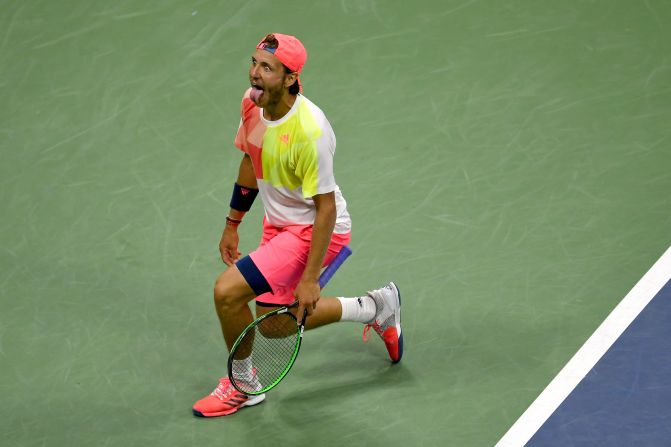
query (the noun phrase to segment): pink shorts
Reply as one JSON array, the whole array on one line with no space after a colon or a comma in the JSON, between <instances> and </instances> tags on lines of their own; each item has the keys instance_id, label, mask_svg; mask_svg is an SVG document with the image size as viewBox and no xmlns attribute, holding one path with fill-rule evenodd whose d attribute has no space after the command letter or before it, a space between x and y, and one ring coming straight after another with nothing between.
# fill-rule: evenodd
<instances>
[{"instance_id":1,"label":"pink shorts","mask_svg":"<svg viewBox=\"0 0 671 447\"><path fill-rule=\"evenodd\" d=\"M264 218L262 239L259 247L247 256L239 260L236 265L251 287L257 294L256 301L258 305L281 306L293 303L295 299L293 293L304 271L311 245L312 231L312 225L297 225L280 228L270 225ZM340 234L333 233L322 267L327 266L335 257L343 246L348 245L352 233Z\"/></svg>"}]
</instances>

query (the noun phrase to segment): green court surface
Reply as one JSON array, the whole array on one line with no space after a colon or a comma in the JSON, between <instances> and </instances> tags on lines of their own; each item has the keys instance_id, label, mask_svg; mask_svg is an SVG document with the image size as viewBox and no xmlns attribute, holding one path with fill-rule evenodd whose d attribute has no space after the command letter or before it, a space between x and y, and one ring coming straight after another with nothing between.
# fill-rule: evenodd
<instances>
[{"instance_id":1,"label":"green court surface","mask_svg":"<svg viewBox=\"0 0 671 447\"><path fill-rule=\"evenodd\" d=\"M607 315L671 243L671 3L663 1L373 1L4 1L0 1L0 412L0 445L5 446L469 446L493 446ZM361 326L348 322L308 332L295 369L263 404L226 418L196 419L190 405L213 389L225 369L226 352L212 305L212 285L222 267L217 248L240 155L233 145L250 54L261 37L273 31L295 34L304 41L310 55L302 77L306 95L326 112L337 134L336 178L349 204L354 223L352 255L327 288L327 294L355 296L394 280L403 294L404 360L392 367L380 341L361 342ZM253 250L260 234L261 206L258 202L241 229L243 251Z\"/></svg>"}]
</instances>

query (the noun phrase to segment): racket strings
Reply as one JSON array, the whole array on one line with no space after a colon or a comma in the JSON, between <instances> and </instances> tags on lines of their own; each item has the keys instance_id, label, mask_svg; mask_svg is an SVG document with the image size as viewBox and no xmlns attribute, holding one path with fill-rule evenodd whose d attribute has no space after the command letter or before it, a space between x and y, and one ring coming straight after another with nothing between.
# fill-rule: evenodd
<instances>
[{"instance_id":1,"label":"racket strings","mask_svg":"<svg viewBox=\"0 0 671 447\"><path fill-rule=\"evenodd\" d=\"M243 391L259 393L259 383L262 391L271 387L284 376L293 362L296 352L300 337L299 330L294 317L288 314L276 314L262 320L255 326L250 328L238 345L233 355L234 360L246 362L251 356L251 365L258 381L249 381L248 368L244 371L232 371L233 379L236 383L237 387Z\"/></svg>"}]
</instances>

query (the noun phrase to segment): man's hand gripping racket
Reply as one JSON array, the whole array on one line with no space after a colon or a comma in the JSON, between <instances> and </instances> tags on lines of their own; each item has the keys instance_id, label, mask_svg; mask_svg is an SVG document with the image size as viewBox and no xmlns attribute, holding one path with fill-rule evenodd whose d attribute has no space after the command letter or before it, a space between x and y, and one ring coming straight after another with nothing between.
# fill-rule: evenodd
<instances>
[{"instance_id":1,"label":"man's hand gripping racket","mask_svg":"<svg viewBox=\"0 0 671 447\"><path fill-rule=\"evenodd\" d=\"M276 386L286 375L294 364L300 349L307 313L306 309L300 324L290 310L298 305L298 300L293 303L263 315L252 322L240 335L232 347L228 360L228 371L231 384L240 392L250 395L257 395L262 394ZM322 273L319 280L319 285L322 289L333 276L337 270L352 253L349 247L344 247Z\"/></svg>"}]
</instances>

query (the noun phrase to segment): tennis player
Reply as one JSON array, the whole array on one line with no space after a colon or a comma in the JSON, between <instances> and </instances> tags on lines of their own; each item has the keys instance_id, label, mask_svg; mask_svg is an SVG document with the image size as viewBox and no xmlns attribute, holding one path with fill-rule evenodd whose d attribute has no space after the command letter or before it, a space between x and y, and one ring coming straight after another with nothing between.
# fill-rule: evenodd
<instances>
[{"instance_id":1,"label":"tennis player","mask_svg":"<svg viewBox=\"0 0 671 447\"><path fill-rule=\"evenodd\" d=\"M244 153L230 203L230 210L219 246L222 260L228 267L217 279L214 291L215 307L229 351L239 335L253 319L248 303L255 299L257 316L298 300L297 316L299 323L307 309L306 329L340 321L364 322L364 340L371 327L385 342L392 363L400 361L404 351L401 331L399 290L393 282L358 298L320 297L319 276L321 271L350 240L351 222L343 196L335 180L333 167L336 139L330 124L321 109L303 95L299 76L307 58L307 53L302 43L294 36L275 33L267 35L256 47L249 70L250 87L244 94L241 105L241 120L234 144ZM205 417L229 415L242 407L256 405L264 400L265 395L247 396L237 391L226 376L220 379L214 391L193 405L194 415ZM238 229L258 193L261 197L265 211L262 240L259 247L247 256L240 257ZM235 360L232 368L253 386L258 381L252 360Z\"/></svg>"}]
</instances>

